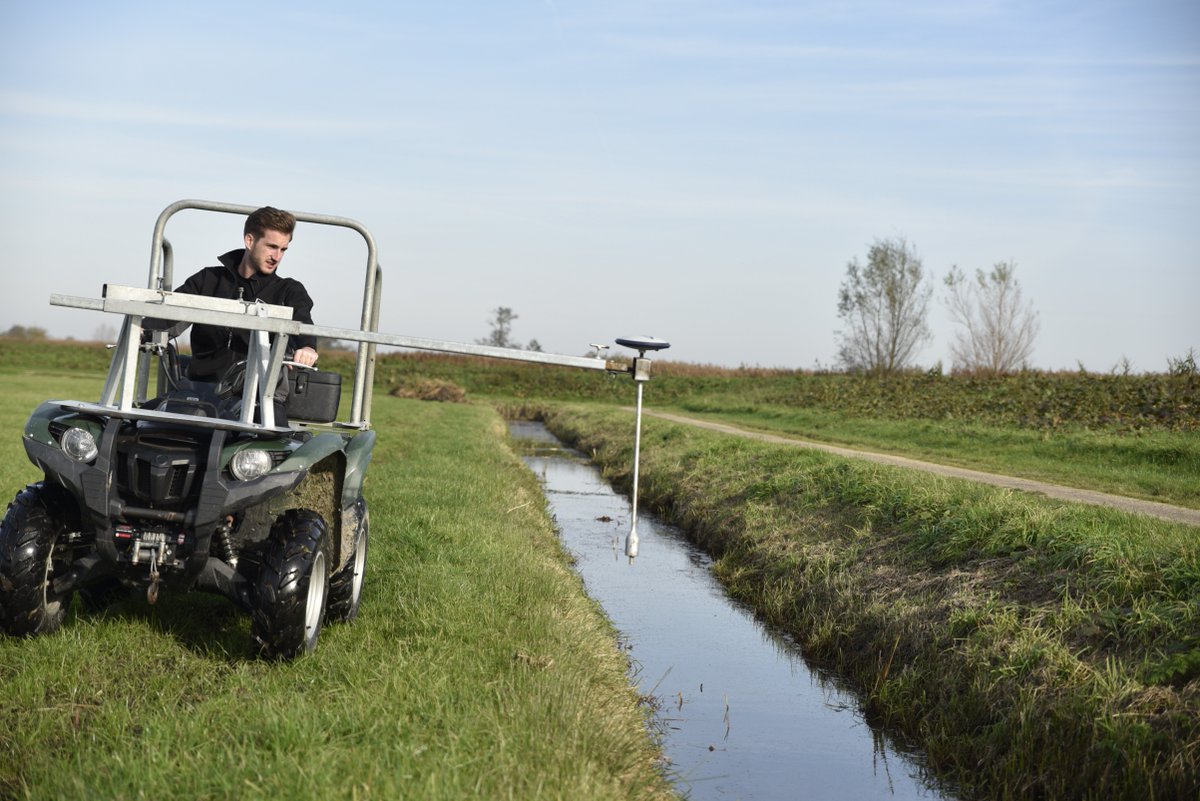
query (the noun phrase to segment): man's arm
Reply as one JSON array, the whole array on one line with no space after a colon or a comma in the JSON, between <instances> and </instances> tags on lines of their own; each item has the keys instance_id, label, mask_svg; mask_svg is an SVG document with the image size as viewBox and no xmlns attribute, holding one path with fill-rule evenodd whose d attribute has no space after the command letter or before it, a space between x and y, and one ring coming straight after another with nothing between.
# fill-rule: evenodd
<instances>
[{"instance_id":1,"label":"man's arm","mask_svg":"<svg viewBox=\"0 0 1200 801\"><path fill-rule=\"evenodd\" d=\"M311 312L314 303L302 283L293 279L289 282L288 291L285 297L285 303L293 309L293 319L306 324L313 324ZM292 360L300 364L311 367L315 364L319 357L316 347L316 339L308 335L298 335L295 340L296 349L292 356Z\"/></svg>"}]
</instances>

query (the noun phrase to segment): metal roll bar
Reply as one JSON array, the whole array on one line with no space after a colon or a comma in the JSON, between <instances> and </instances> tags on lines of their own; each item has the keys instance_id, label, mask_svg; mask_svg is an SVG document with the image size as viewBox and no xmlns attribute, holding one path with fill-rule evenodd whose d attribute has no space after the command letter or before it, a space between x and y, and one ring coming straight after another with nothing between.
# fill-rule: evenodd
<instances>
[{"instance_id":1,"label":"metal roll bar","mask_svg":"<svg viewBox=\"0 0 1200 801\"><path fill-rule=\"evenodd\" d=\"M171 204L161 212L155 224L153 233L148 288L154 290L170 290L173 278L170 245L164 236L167 221L179 211L190 209L225 213L246 216L255 211L257 207L247 205L192 199L184 199ZM367 244L367 260L360 328L360 332L377 332L379 323L379 297L382 279L374 238L365 226L350 218L315 213L291 211L297 221L351 229L359 233ZM352 421L357 422L369 418L375 364L376 342L359 340L355 371L352 407Z\"/></svg>"}]
</instances>

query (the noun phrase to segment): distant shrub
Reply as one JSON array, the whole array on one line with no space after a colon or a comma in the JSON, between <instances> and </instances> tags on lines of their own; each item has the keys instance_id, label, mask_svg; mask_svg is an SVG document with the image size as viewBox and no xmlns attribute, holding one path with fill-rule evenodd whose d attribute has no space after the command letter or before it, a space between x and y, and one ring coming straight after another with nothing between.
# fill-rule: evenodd
<instances>
[{"instance_id":1,"label":"distant shrub","mask_svg":"<svg viewBox=\"0 0 1200 801\"><path fill-rule=\"evenodd\" d=\"M648 390L648 403L712 412L747 411L770 406L822 408L851 416L899 419L959 420L1049 430L1068 426L1115 430L1200 430L1200 374L1178 366L1170 373L1152 374L1024 371L1006 376L911 370L885 377L756 367L725 368L655 360ZM389 354L379 359L376 384L381 386L398 385L417 379L437 378L453 382L473 394L517 399L578 400L629 404L634 397L628 378L543 365L434 354Z\"/></svg>"},{"instance_id":2,"label":"distant shrub","mask_svg":"<svg viewBox=\"0 0 1200 801\"><path fill-rule=\"evenodd\" d=\"M389 395L405 398L412 398L420 400L442 402L465 403L467 399L466 390L452 382L439 379L418 379L395 387L390 391Z\"/></svg>"},{"instance_id":3,"label":"distant shrub","mask_svg":"<svg viewBox=\"0 0 1200 801\"><path fill-rule=\"evenodd\" d=\"M1177 358L1172 357L1168 358L1169 374L1177 376L1195 376L1200 372L1200 368L1198 368L1196 356L1194 349L1190 349L1185 356Z\"/></svg>"},{"instance_id":4,"label":"distant shrub","mask_svg":"<svg viewBox=\"0 0 1200 801\"><path fill-rule=\"evenodd\" d=\"M0 333L0 337L22 340L39 341L45 341L48 335L46 329L39 327L31 326L13 325L7 331Z\"/></svg>"}]
</instances>

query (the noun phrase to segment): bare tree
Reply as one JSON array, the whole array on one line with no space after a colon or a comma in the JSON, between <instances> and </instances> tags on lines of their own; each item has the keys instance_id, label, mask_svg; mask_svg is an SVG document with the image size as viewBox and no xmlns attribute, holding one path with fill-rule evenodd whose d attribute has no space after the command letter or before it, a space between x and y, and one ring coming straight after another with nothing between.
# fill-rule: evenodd
<instances>
[{"instance_id":1,"label":"bare tree","mask_svg":"<svg viewBox=\"0 0 1200 801\"><path fill-rule=\"evenodd\" d=\"M476 339L476 344L515 349L522 349L521 345L511 339L512 322L520 317L509 307L499 307L493 310L494 317L489 321L491 332L487 337ZM531 339L525 349L532 351L542 351L542 347L537 339Z\"/></svg>"},{"instance_id":2,"label":"bare tree","mask_svg":"<svg viewBox=\"0 0 1200 801\"><path fill-rule=\"evenodd\" d=\"M506 348L521 347L510 341L512 322L519 317L511 308L502 306L493 310L494 317L488 322L492 330L487 337L476 339L475 344Z\"/></svg>"},{"instance_id":3,"label":"bare tree","mask_svg":"<svg viewBox=\"0 0 1200 801\"><path fill-rule=\"evenodd\" d=\"M839 290L838 315L848 327L838 333L840 340L838 355L840 363L847 368L888 375L907 366L920 348L932 336L926 320L929 299L932 293L932 286L925 282L922 261L913 248L902 238L887 240L876 240L869 250L866 265L860 265L856 258L847 265L846 278Z\"/></svg>"},{"instance_id":4,"label":"bare tree","mask_svg":"<svg viewBox=\"0 0 1200 801\"><path fill-rule=\"evenodd\" d=\"M1039 321L1030 301L1023 299L1020 285L1015 276L1015 265L1011 262L997 262L989 273L977 268L974 281L969 281L956 265L944 279L948 292L945 303L952 317L962 328L951 345L951 353L956 369L999 375L1013 372L1026 365L1039 329Z\"/></svg>"}]
</instances>

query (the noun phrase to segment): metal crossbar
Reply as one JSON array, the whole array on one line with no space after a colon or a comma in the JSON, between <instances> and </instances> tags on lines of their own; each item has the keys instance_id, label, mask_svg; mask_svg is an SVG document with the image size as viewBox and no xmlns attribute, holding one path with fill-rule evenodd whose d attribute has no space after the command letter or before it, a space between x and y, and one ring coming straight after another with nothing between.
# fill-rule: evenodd
<instances>
[{"instance_id":1,"label":"metal crossbar","mask_svg":"<svg viewBox=\"0 0 1200 801\"><path fill-rule=\"evenodd\" d=\"M126 316L117 345L119 358L114 359L100 403L127 411L132 408L137 360L144 319L205 324L261 332L251 338L251 351L247 357L248 364L259 365L252 374L248 369L242 415L252 415L255 404L262 406L264 423L271 410L270 399L280 375L283 350L289 337L303 335L356 342L613 372L628 372L628 366L621 361L529 351L359 330L304 324L291 319L292 311L289 307L108 284L101 299L55 294L49 299L52 305L117 313ZM355 404L350 425L369 424L370 404ZM265 342L267 332L276 335L268 354ZM363 389L356 380L356 397Z\"/></svg>"},{"instance_id":2,"label":"metal crossbar","mask_svg":"<svg viewBox=\"0 0 1200 801\"><path fill-rule=\"evenodd\" d=\"M178 212L189 209L226 213L245 217L255 211L255 206L193 199L179 200L167 207L158 215L153 234L148 288L156 290L170 289L173 281L173 262L170 244L164 235L167 221ZM373 236L367 228L353 219L330 215L293 211L296 221L349 229L357 232L363 237L367 250L367 257L360 329L364 331L377 331L379 319L379 299L382 282L382 271L378 263L376 246ZM368 342L360 342L356 359L352 405L354 420L369 419L374 373L376 344Z\"/></svg>"}]
</instances>

